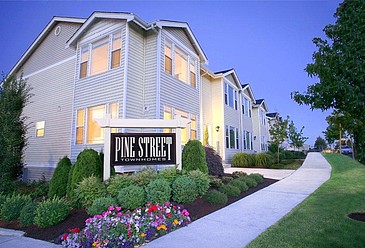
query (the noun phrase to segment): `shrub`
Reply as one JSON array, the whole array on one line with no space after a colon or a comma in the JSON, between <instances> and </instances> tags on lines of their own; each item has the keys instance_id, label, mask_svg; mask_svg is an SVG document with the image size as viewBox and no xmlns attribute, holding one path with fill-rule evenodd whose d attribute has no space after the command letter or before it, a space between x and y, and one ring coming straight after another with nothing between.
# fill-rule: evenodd
<instances>
[{"instance_id":1,"label":"shrub","mask_svg":"<svg viewBox=\"0 0 365 248\"><path fill-rule=\"evenodd\" d=\"M151 181L157 178L157 172L154 170L150 168L145 168L131 175L132 183L139 186L144 187Z\"/></svg>"},{"instance_id":2,"label":"shrub","mask_svg":"<svg viewBox=\"0 0 365 248\"><path fill-rule=\"evenodd\" d=\"M241 153L237 153L233 156L232 161L232 166L235 167L253 167L254 165L254 154Z\"/></svg>"},{"instance_id":3,"label":"shrub","mask_svg":"<svg viewBox=\"0 0 365 248\"><path fill-rule=\"evenodd\" d=\"M254 187L256 187L258 184L254 178L250 177L246 177L244 181L245 181L245 182L249 188Z\"/></svg>"},{"instance_id":4,"label":"shrub","mask_svg":"<svg viewBox=\"0 0 365 248\"><path fill-rule=\"evenodd\" d=\"M69 213L69 206L67 202L63 199L62 199L55 197L56 198L46 200L42 202L39 203L36 209L34 220L34 223L38 226L43 228L57 224L66 219Z\"/></svg>"},{"instance_id":5,"label":"shrub","mask_svg":"<svg viewBox=\"0 0 365 248\"><path fill-rule=\"evenodd\" d=\"M259 153L255 155L255 166L258 167L266 167L268 168L274 163L272 155L271 155L267 153Z\"/></svg>"},{"instance_id":6,"label":"shrub","mask_svg":"<svg viewBox=\"0 0 365 248\"><path fill-rule=\"evenodd\" d=\"M105 196L107 197L102 197L96 198L93 202L90 207L87 208L87 211L90 216L95 216L93 215L101 214L108 209L109 206L113 206L117 205L116 201L113 197L109 196Z\"/></svg>"},{"instance_id":7,"label":"shrub","mask_svg":"<svg viewBox=\"0 0 365 248\"><path fill-rule=\"evenodd\" d=\"M263 183L264 181L264 179L262 175L257 173L252 173L254 174L250 174L248 177L248 178L252 178L256 180L255 181L259 184Z\"/></svg>"},{"instance_id":8,"label":"shrub","mask_svg":"<svg viewBox=\"0 0 365 248\"><path fill-rule=\"evenodd\" d=\"M0 194L0 212L1 214L1 209L4 202L6 201L7 197L6 195Z\"/></svg>"},{"instance_id":9,"label":"shrub","mask_svg":"<svg viewBox=\"0 0 365 248\"><path fill-rule=\"evenodd\" d=\"M92 177L85 178L79 183L77 185L74 191L74 199L78 201L85 207L89 207L93 203L94 199L105 195L106 194L106 190L104 185L101 181L101 179L94 176L90 176Z\"/></svg>"},{"instance_id":10,"label":"shrub","mask_svg":"<svg viewBox=\"0 0 365 248\"><path fill-rule=\"evenodd\" d=\"M33 224L34 222L34 220L36 209L38 205L36 202L30 202L22 208L20 212L19 221L19 223L23 226L29 226Z\"/></svg>"},{"instance_id":11,"label":"shrub","mask_svg":"<svg viewBox=\"0 0 365 248\"><path fill-rule=\"evenodd\" d=\"M223 184L222 179L218 178L214 176L210 176L210 185L211 187L220 188Z\"/></svg>"},{"instance_id":12,"label":"shrub","mask_svg":"<svg viewBox=\"0 0 365 248\"><path fill-rule=\"evenodd\" d=\"M172 189L173 195L172 197L175 202L180 203L184 203L191 202L195 200L197 196L196 184L195 183L192 179L187 176L184 175L182 176L177 177L172 185Z\"/></svg>"},{"instance_id":13,"label":"shrub","mask_svg":"<svg viewBox=\"0 0 365 248\"><path fill-rule=\"evenodd\" d=\"M34 198L40 197L47 196L49 191L49 182L45 179L44 174L41 179L37 181L33 181L28 187L35 189L30 194L31 197Z\"/></svg>"},{"instance_id":14,"label":"shrub","mask_svg":"<svg viewBox=\"0 0 365 248\"><path fill-rule=\"evenodd\" d=\"M232 173L232 176L234 179L237 178L248 176L246 175L248 174L242 171L236 171Z\"/></svg>"},{"instance_id":15,"label":"shrub","mask_svg":"<svg viewBox=\"0 0 365 248\"><path fill-rule=\"evenodd\" d=\"M224 176L222 179L222 182L225 184L229 183L232 179L233 181L233 178L228 176Z\"/></svg>"},{"instance_id":16,"label":"shrub","mask_svg":"<svg viewBox=\"0 0 365 248\"><path fill-rule=\"evenodd\" d=\"M158 177L158 178L163 179L164 179L170 183L170 186L178 176L181 175L180 171L178 170L174 167L171 167L160 171L159 170Z\"/></svg>"},{"instance_id":17,"label":"shrub","mask_svg":"<svg viewBox=\"0 0 365 248\"><path fill-rule=\"evenodd\" d=\"M204 173L208 174L208 167L206 161L206 156L205 151L200 141L198 140L189 140L187 144L185 145L183 150L182 153L182 166L183 170L187 171L198 170L202 171Z\"/></svg>"},{"instance_id":18,"label":"shrub","mask_svg":"<svg viewBox=\"0 0 365 248\"><path fill-rule=\"evenodd\" d=\"M234 186L238 188L239 188L240 192L243 192L248 190L249 188L246 183L242 180L241 181L238 177L237 179L232 180L229 184Z\"/></svg>"},{"instance_id":19,"label":"shrub","mask_svg":"<svg viewBox=\"0 0 365 248\"><path fill-rule=\"evenodd\" d=\"M62 197L66 196L67 190L68 179L70 170L72 165L70 159L66 156L59 161L52 177L49 183L49 190L48 195L51 199L55 196Z\"/></svg>"},{"instance_id":20,"label":"shrub","mask_svg":"<svg viewBox=\"0 0 365 248\"><path fill-rule=\"evenodd\" d=\"M215 190L210 190L204 195L204 199L208 202L212 204L219 205L225 205L227 203L228 199L227 195L219 191Z\"/></svg>"},{"instance_id":21,"label":"shrub","mask_svg":"<svg viewBox=\"0 0 365 248\"><path fill-rule=\"evenodd\" d=\"M110 178L110 179L108 182L107 190L113 197L117 197L119 193L120 190L129 186L132 185L132 177L126 174L121 174L123 175L116 175Z\"/></svg>"},{"instance_id":22,"label":"shrub","mask_svg":"<svg viewBox=\"0 0 365 248\"><path fill-rule=\"evenodd\" d=\"M197 195L199 196L203 196L207 191L209 187L210 181L209 176L206 174L205 174L199 170L192 170L194 171L189 171L187 174L188 177L192 179L195 183L196 185Z\"/></svg>"},{"instance_id":23,"label":"shrub","mask_svg":"<svg viewBox=\"0 0 365 248\"><path fill-rule=\"evenodd\" d=\"M203 148L205 149L206 157L206 162L208 167L208 171L209 175L217 176L219 177L223 177L224 173L224 170L221 157L219 156L213 148L214 147L206 146Z\"/></svg>"},{"instance_id":24,"label":"shrub","mask_svg":"<svg viewBox=\"0 0 365 248\"><path fill-rule=\"evenodd\" d=\"M240 189L237 187L231 184L226 184L228 185L223 185L220 189L220 191L228 196L230 196L234 197L240 195Z\"/></svg>"},{"instance_id":25,"label":"shrub","mask_svg":"<svg viewBox=\"0 0 365 248\"><path fill-rule=\"evenodd\" d=\"M75 186L85 178L92 176L96 176L97 177L102 178L102 164L101 159L99 155L95 150L91 149L86 149L80 153L77 157L76 163L75 163L72 174L72 178L70 188L70 193L71 199L73 196L73 190L77 187Z\"/></svg>"},{"instance_id":26,"label":"shrub","mask_svg":"<svg viewBox=\"0 0 365 248\"><path fill-rule=\"evenodd\" d=\"M152 181L146 186L146 188L147 202L158 203L162 203L169 202L171 197L171 190L170 183L164 179L156 179Z\"/></svg>"},{"instance_id":27,"label":"shrub","mask_svg":"<svg viewBox=\"0 0 365 248\"><path fill-rule=\"evenodd\" d=\"M1 212L1 219L8 221L15 220L19 218L20 212L23 207L24 206L30 202L31 202L31 197L28 195L13 194L12 196L7 197L5 201L2 205Z\"/></svg>"},{"instance_id":28,"label":"shrub","mask_svg":"<svg viewBox=\"0 0 365 248\"><path fill-rule=\"evenodd\" d=\"M71 191L72 179L73 171L75 166L71 166L68 176L67 186L66 190L66 194L68 198L71 198Z\"/></svg>"},{"instance_id":29,"label":"shrub","mask_svg":"<svg viewBox=\"0 0 365 248\"><path fill-rule=\"evenodd\" d=\"M135 185L131 185L127 187L120 190L117 201L122 207L123 208L132 210L141 207L145 204L145 192L143 188L143 187Z\"/></svg>"}]
</instances>

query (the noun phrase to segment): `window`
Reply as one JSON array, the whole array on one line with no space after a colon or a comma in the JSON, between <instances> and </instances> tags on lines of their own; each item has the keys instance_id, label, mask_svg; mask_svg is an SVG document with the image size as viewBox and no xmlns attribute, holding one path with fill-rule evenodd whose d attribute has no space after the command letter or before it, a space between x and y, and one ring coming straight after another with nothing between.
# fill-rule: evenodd
<instances>
[{"instance_id":1,"label":"window","mask_svg":"<svg viewBox=\"0 0 365 248\"><path fill-rule=\"evenodd\" d=\"M236 110L238 109L237 95L237 91L233 89L234 88L227 83L225 83L224 86L225 87L224 92L225 104L232 108Z\"/></svg>"},{"instance_id":2,"label":"window","mask_svg":"<svg viewBox=\"0 0 365 248\"><path fill-rule=\"evenodd\" d=\"M265 125L266 123L266 115L264 111L260 110L260 120L262 125Z\"/></svg>"},{"instance_id":3,"label":"window","mask_svg":"<svg viewBox=\"0 0 365 248\"><path fill-rule=\"evenodd\" d=\"M251 101L245 97L242 97L242 104L243 102L242 109L242 113L245 115L243 116L250 117L251 117Z\"/></svg>"},{"instance_id":4,"label":"window","mask_svg":"<svg viewBox=\"0 0 365 248\"><path fill-rule=\"evenodd\" d=\"M226 148L235 149L239 149L239 141L238 128L237 128L230 126L226 126L225 136L226 138Z\"/></svg>"},{"instance_id":5,"label":"window","mask_svg":"<svg viewBox=\"0 0 365 248\"><path fill-rule=\"evenodd\" d=\"M170 41L166 39L164 49L164 69L166 73L172 75L176 78L187 84L191 85L192 87L196 88L197 80L197 60L195 59L176 45Z\"/></svg>"},{"instance_id":6,"label":"window","mask_svg":"<svg viewBox=\"0 0 365 248\"><path fill-rule=\"evenodd\" d=\"M165 41L165 46L164 50L165 56L165 72L171 75L172 75L172 47L171 42Z\"/></svg>"},{"instance_id":7,"label":"window","mask_svg":"<svg viewBox=\"0 0 365 248\"><path fill-rule=\"evenodd\" d=\"M79 75L80 79L88 76L95 75L120 66L121 64L121 47L122 43L121 36L121 32L119 31L112 34L106 36L90 44L81 47L80 56L80 73Z\"/></svg>"},{"instance_id":8,"label":"window","mask_svg":"<svg viewBox=\"0 0 365 248\"><path fill-rule=\"evenodd\" d=\"M112 69L120 66L121 60L121 36L120 32L119 32L112 35L112 43L111 60L111 67Z\"/></svg>"},{"instance_id":9,"label":"window","mask_svg":"<svg viewBox=\"0 0 365 248\"><path fill-rule=\"evenodd\" d=\"M252 133L251 133L247 131L243 131L243 146L244 150L253 150L252 137Z\"/></svg>"},{"instance_id":10,"label":"window","mask_svg":"<svg viewBox=\"0 0 365 248\"><path fill-rule=\"evenodd\" d=\"M36 137L44 137L45 131L45 121L38 121L40 122L36 122Z\"/></svg>"},{"instance_id":11,"label":"window","mask_svg":"<svg viewBox=\"0 0 365 248\"><path fill-rule=\"evenodd\" d=\"M84 140L84 128L85 110L83 109L79 109L81 110L77 110L76 130L76 144L83 144Z\"/></svg>"},{"instance_id":12,"label":"window","mask_svg":"<svg viewBox=\"0 0 365 248\"><path fill-rule=\"evenodd\" d=\"M96 118L103 118L107 112L109 113L113 119L118 118L118 104L119 103L115 102L108 105L101 105L90 107L85 109L81 109L77 110L76 123L76 144L82 144L85 142L84 137L86 132L86 144L99 144L103 143L104 139L104 129L100 128L100 127L96 121L93 120ZM118 130L112 127L111 132L115 132ZM86 112L87 116L84 116Z\"/></svg>"},{"instance_id":13,"label":"window","mask_svg":"<svg viewBox=\"0 0 365 248\"><path fill-rule=\"evenodd\" d=\"M172 109L170 107L164 106L164 120L171 120L172 118ZM164 133L170 133L173 131L169 128L165 128L164 131Z\"/></svg>"},{"instance_id":14,"label":"window","mask_svg":"<svg viewBox=\"0 0 365 248\"><path fill-rule=\"evenodd\" d=\"M182 144L186 144L188 142L189 138L189 132L190 134L189 125L187 128L181 129L181 140ZM174 114L176 115L180 115L182 120L189 120L189 114L186 112L178 110L175 109L175 110Z\"/></svg>"},{"instance_id":15,"label":"window","mask_svg":"<svg viewBox=\"0 0 365 248\"><path fill-rule=\"evenodd\" d=\"M190 130L190 139L195 140L197 137L197 132L196 117L195 115L191 115L190 121L191 119Z\"/></svg>"}]
</instances>

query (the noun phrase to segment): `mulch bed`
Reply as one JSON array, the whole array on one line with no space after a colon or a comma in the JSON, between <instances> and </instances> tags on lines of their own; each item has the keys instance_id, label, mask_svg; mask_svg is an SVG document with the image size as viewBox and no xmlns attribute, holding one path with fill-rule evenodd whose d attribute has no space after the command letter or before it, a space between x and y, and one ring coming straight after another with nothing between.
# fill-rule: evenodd
<instances>
[{"instance_id":1,"label":"mulch bed","mask_svg":"<svg viewBox=\"0 0 365 248\"><path fill-rule=\"evenodd\" d=\"M365 222L365 213L352 213L348 215L348 217L354 220Z\"/></svg>"},{"instance_id":2,"label":"mulch bed","mask_svg":"<svg viewBox=\"0 0 365 248\"><path fill-rule=\"evenodd\" d=\"M66 220L54 226L43 228L34 225L26 227L21 226L17 221L6 222L0 220L0 227L9 229L20 230L26 232L25 236L43 240L53 242L63 234L70 231L70 229L77 227L81 229L85 227L85 220L89 217L84 209L75 209L70 212L70 214ZM214 205L207 202L202 198L199 198L194 201L195 202L184 204L184 208L186 208L190 214L191 218L193 221L211 213L222 208L247 196L278 181L279 180L269 179L265 178L263 183L242 193L236 197L229 197L227 205Z\"/></svg>"}]
</instances>

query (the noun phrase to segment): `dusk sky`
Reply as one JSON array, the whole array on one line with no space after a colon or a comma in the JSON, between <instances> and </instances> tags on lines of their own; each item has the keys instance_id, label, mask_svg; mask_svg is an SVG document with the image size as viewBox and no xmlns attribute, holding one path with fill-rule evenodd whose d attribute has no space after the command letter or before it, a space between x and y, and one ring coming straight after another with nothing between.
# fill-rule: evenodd
<instances>
[{"instance_id":1,"label":"dusk sky","mask_svg":"<svg viewBox=\"0 0 365 248\"><path fill-rule=\"evenodd\" d=\"M277 1L171 1L41 1L0 1L0 45L2 49L0 53L0 72L8 73L14 65L54 16L81 17L86 18L96 11L129 12L134 13L148 23L157 20L171 20L187 22L204 51L209 61L208 68L214 72L231 68L235 69L242 84L249 83L253 90L256 99L264 98L268 106L270 112L279 112L282 117L289 115L299 130L304 125L304 134L310 138L306 143L313 146L316 137L320 136L324 137L323 132L327 126L325 118L330 112L323 113L319 110L311 111L308 106L300 106L291 99L290 93L296 90L303 92L309 84L312 84L318 80L309 78L304 70L307 64L312 62L312 55L316 48L311 41L315 37L324 37L323 29L326 25L335 22L333 15L341 0L322 0L302 1L297 0Z\"/></svg>"}]
</instances>

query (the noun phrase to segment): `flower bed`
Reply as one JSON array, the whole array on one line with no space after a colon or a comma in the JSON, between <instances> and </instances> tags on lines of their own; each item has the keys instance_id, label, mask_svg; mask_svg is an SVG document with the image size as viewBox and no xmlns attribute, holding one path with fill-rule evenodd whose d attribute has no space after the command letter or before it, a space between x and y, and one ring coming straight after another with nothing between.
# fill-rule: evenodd
<instances>
[{"instance_id":1,"label":"flower bed","mask_svg":"<svg viewBox=\"0 0 365 248\"><path fill-rule=\"evenodd\" d=\"M170 232L191 222L188 211L176 205L167 202L161 205L158 204L154 205L148 204L143 208L139 208L132 211L121 211L121 207L110 206L107 211L100 215L96 215L86 220L86 227L82 230L76 228L72 229L70 233L67 233L62 236L62 245L65 247L132 247L143 244L158 237Z\"/></svg>"}]
</instances>

